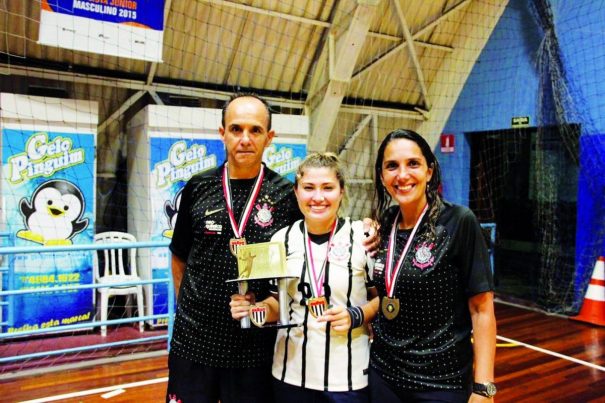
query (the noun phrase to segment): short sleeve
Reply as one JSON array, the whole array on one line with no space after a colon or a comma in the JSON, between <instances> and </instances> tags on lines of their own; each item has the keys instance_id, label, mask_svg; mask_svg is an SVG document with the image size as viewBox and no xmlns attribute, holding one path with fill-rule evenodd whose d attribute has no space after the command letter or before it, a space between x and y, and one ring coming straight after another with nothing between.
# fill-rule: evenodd
<instances>
[{"instance_id":1,"label":"short sleeve","mask_svg":"<svg viewBox=\"0 0 605 403\"><path fill-rule=\"evenodd\" d=\"M488 249L479 223L472 211L465 208L461 215L458 230L458 239L457 246L460 266L465 279L466 293L469 297L477 294L494 290L493 276L490 264Z\"/></svg>"},{"instance_id":2,"label":"short sleeve","mask_svg":"<svg viewBox=\"0 0 605 403\"><path fill-rule=\"evenodd\" d=\"M375 287L372 278L371 269L373 269L373 261L366 252L363 244L363 240L365 236L363 229L363 221L353 221L351 225L352 225L353 235L353 250L363 251L363 263L365 275L366 287L369 288Z\"/></svg>"},{"instance_id":3,"label":"short sleeve","mask_svg":"<svg viewBox=\"0 0 605 403\"><path fill-rule=\"evenodd\" d=\"M294 192L293 191L288 195L287 200L289 207L289 214L290 220L288 222L293 223L299 220L303 220L304 216L300 210L298 205L298 201L297 200Z\"/></svg>"},{"instance_id":4,"label":"short sleeve","mask_svg":"<svg viewBox=\"0 0 605 403\"><path fill-rule=\"evenodd\" d=\"M192 180L189 180L183 189L176 222L171 242L169 246L171 252L182 260L186 262L188 258L192 245L193 235L193 229L191 225L192 220L191 212L193 188L194 186Z\"/></svg>"}]
</instances>

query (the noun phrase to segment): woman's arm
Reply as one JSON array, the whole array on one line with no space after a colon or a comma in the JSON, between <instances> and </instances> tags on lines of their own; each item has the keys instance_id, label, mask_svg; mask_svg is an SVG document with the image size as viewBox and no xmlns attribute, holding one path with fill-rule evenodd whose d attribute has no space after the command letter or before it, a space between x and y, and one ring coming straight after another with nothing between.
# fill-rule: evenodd
<instances>
[{"instance_id":1,"label":"woman's arm","mask_svg":"<svg viewBox=\"0 0 605 403\"><path fill-rule=\"evenodd\" d=\"M334 306L326 310L322 316L317 319L318 322L330 322L331 327L334 331L341 332L345 332L349 330L352 324L351 316L346 307L340 305L338 306ZM360 307L363 312L364 317L363 324L369 323L375 316L378 310L379 302L378 296L374 296L369 302L361 306Z\"/></svg>"},{"instance_id":2,"label":"woman's arm","mask_svg":"<svg viewBox=\"0 0 605 403\"><path fill-rule=\"evenodd\" d=\"M485 292L470 297L468 303L471 316L474 342L473 346L474 354L474 382L481 383L490 382L494 382L494 368L496 345L496 322L494 310L493 296L493 292ZM476 402L485 401L489 401L492 399L473 393L469 401Z\"/></svg>"},{"instance_id":3,"label":"woman's arm","mask_svg":"<svg viewBox=\"0 0 605 403\"><path fill-rule=\"evenodd\" d=\"M368 296L369 300L367 304L362 307L364 314L364 323L369 324L375 317L378 311L379 307L379 299L377 291L375 287L373 287L368 289Z\"/></svg>"}]
</instances>

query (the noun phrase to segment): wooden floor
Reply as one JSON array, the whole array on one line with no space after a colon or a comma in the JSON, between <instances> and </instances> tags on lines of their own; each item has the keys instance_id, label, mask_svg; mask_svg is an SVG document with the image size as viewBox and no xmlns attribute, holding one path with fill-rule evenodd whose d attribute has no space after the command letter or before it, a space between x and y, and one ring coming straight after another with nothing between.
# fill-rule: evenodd
<instances>
[{"instance_id":1,"label":"wooden floor","mask_svg":"<svg viewBox=\"0 0 605 403\"><path fill-rule=\"evenodd\" d=\"M562 318L498 303L496 307L498 325L499 345L496 362L496 379L499 389L496 402L605 402L605 328L588 325ZM166 384L166 356L104 365L84 369L63 371L58 373L8 380L0 380L1 402L12 402L43 398L49 399L58 395L101 388L106 388L87 395L56 400L63 402L163 402ZM123 385L124 392L106 400L102 395L114 389L118 385Z\"/></svg>"}]
</instances>

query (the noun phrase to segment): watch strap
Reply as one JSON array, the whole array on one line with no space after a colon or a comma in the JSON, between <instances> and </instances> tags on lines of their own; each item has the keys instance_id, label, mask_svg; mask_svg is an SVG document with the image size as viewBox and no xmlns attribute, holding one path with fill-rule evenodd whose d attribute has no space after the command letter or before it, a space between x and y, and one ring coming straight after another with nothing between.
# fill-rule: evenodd
<instances>
[{"instance_id":1,"label":"watch strap","mask_svg":"<svg viewBox=\"0 0 605 403\"><path fill-rule=\"evenodd\" d=\"M480 383L474 382L473 385L473 393L474 393L487 397L494 397L497 391L496 385L492 382L490 382Z\"/></svg>"}]
</instances>

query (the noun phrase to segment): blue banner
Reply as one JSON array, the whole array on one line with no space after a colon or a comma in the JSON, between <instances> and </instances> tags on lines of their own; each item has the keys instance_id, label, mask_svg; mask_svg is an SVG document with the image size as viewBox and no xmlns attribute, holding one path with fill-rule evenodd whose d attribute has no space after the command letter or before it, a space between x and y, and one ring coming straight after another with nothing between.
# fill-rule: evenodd
<instances>
[{"instance_id":1,"label":"blue banner","mask_svg":"<svg viewBox=\"0 0 605 403\"><path fill-rule=\"evenodd\" d=\"M151 241L160 241L172 238L173 230L177 217L180 204L180 197L182 188L193 175L211 170L222 164L224 157L224 145L220 139L195 139L156 137L150 137L150 148L151 190L150 188L152 225ZM151 248L151 279L164 279L170 275L170 264L168 248ZM166 284L153 284L153 315L167 313L167 302L168 294ZM166 324L166 319L155 323L160 325Z\"/></svg>"},{"instance_id":2,"label":"blue banner","mask_svg":"<svg viewBox=\"0 0 605 403\"><path fill-rule=\"evenodd\" d=\"M2 194L5 206L6 227L14 246L48 246L92 243L94 224L94 174L95 140L92 134L2 129L2 167L3 171ZM27 294L11 297L2 317L10 318L7 331L14 332L91 321L94 315L92 290L65 291ZM9 276L3 276L3 288L21 290L93 283L92 256L91 252L20 253L10 258Z\"/></svg>"},{"instance_id":3,"label":"blue banner","mask_svg":"<svg viewBox=\"0 0 605 403\"><path fill-rule=\"evenodd\" d=\"M274 142L264 151L263 160L269 168L275 171L284 177L294 182L297 169L306 156L306 144L284 143Z\"/></svg>"},{"instance_id":4,"label":"blue banner","mask_svg":"<svg viewBox=\"0 0 605 403\"><path fill-rule=\"evenodd\" d=\"M150 29L161 31L163 30L163 22L164 0L42 0L42 9L53 12L72 16L76 16L101 21L123 24L128 24Z\"/></svg>"}]
</instances>

